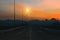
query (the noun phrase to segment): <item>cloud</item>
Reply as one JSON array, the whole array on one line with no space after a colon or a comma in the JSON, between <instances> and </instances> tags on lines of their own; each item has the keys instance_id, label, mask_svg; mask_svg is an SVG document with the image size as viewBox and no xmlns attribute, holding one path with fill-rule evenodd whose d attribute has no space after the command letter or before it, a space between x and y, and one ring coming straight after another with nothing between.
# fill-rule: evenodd
<instances>
[{"instance_id":1,"label":"cloud","mask_svg":"<svg viewBox=\"0 0 60 40\"><path fill-rule=\"evenodd\" d=\"M60 0L16 0L16 3L23 4L25 5L31 6L42 10L43 9L44 10L54 9L55 10L55 9L60 9ZM8 2L11 4L10 2L12 2L13 3L14 1L13 0L8 0L8 1L6 0L6 3L8 3ZM4 1L2 2L3 3ZM9 2L9 1L11 1ZM7 4L8 5L8 4Z\"/></svg>"},{"instance_id":2,"label":"cloud","mask_svg":"<svg viewBox=\"0 0 60 40\"><path fill-rule=\"evenodd\" d=\"M37 8L46 9L44 10L49 9L60 9L60 0L43 0L43 1L37 4Z\"/></svg>"},{"instance_id":3,"label":"cloud","mask_svg":"<svg viewBox=\"0 0 60 40\"><path fill-rule=\"evenodd\" d=\"M20 3L25 4L29 6L34 7L41 10L53 10L60 9L60 0L16 0L16 3Z\"/></svg>"},{"instance_id":4,"label":"cloud","mask_svg":"<svg viewBox=\"0 0 60 40\"><path fill-rule=\"evenodd\" d=\"M10 4L9 2L9 4L4 2L2 3L0 3L0 19L14 19L14 4ZM15 9L16 19L22 19L22 8L26 7L25 6L25 5L17 3L15 5ZM26 17L27 16L23 17L26 18Z\"/></svg>"},{"instance_id":5,"label":"cloud","mask_svg":"<svg viewBox=\"0 0 60 40\"><path fill-rule=\"evenodd\" d=\"M32 17L33 20L34 18L39 19L41 18L44 19L44 18L53 18L54 17L54 18L58 18L59 20L60 14L59 14L60 12L57 11L56 12L49 12L47 13L46 11L41 11L42 9L47 10L47 9L50 10L51 9L51 10L59 9L60 8L60 5L59 4L60 4L59 1L56 0L54 1L54 0L52 1L52 0L43 0L43 1L41 1L40 3L37 3L34 7L32 7L32 10L33 12L31 13L31 15L28 17L28 16L24 15L24 19L26 19ZM14 14L14 5L13 4L8 4L8 3L0 3L1 6L3 6L3 8L6 8L6 9L3 9L3 11L1 11L2 9L0 9L1 12L0 13L0 17L1 19L8 19L13 17L13 14ZM16 19L22 19L22 9L24 9L26 6L29 6L27 4L17 3L15 5L16 8L15 8L15 12L16 12ZM41 10L37 10L38 9L38 6ZM9 8L9 10L7 10ZM9 17L8 15L10 15ZM37 5L37 4L39 4ZM34 7L35 7L35 8ZM37 8L37 9L36 9ZM3 13L2 12L3 12ZM2 13L2 14L1 14ZM58 15L58 16L57 16Z\"/></svg>"}]
</instances>

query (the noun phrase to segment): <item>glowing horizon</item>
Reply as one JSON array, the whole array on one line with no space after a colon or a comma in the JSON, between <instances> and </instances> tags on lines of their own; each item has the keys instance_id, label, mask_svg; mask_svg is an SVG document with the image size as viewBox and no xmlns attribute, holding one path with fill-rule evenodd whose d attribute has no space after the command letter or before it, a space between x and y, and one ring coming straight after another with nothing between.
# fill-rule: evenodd
<instances>
[{"instance_id":1,"label":"glowing horizon","mask_svg":"<svg viewBox=\"0 0 60 40\"><path fill-rule=\"evenodd\" d=\"M48 19L55 18L59 20L60 20L59 16L60 18L60 1L58 0L16 0L15 6L16 8L15 9L16 15L16 19L22 19L22 13L25 20L26 18L27 20L30 19L40 19L38 20L43 19ZM1 15L0 13L0 19L14 19L13 15L14 13L14 0L1 0L0 3L1 7L0 5L0 11Z\"/></svg>"}]
</instances>

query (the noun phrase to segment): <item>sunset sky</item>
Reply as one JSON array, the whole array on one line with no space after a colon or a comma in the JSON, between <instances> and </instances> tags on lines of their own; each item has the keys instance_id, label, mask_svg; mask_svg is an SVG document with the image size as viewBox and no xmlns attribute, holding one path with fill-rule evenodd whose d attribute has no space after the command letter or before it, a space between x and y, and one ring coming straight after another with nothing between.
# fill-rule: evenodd
<instances>
[{"instance_id":1,"label":"sunset sky","mask_svg":"<svg viewBox=\"0 0 60 40\"><path fill-rule=\"evenodd\" d=\"M22 19L22 14L24 18L24 20L27 19L27 20L30 19L48 19L55 18L60 20L60 0L16 0L15 5L15 6L16 19ZM3 20L8 19L14 19L14 0L0 0L0 19L5 19Z\"/></svg>"}]
</instances>

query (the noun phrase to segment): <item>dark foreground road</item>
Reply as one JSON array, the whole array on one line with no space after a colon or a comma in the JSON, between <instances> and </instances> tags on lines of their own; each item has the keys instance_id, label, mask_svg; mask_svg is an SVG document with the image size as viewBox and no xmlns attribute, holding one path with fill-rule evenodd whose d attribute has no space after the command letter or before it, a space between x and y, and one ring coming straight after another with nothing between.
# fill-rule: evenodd
<instances>
[{"instance_id":1,"label":"dark foreground road","mask_svg":"<svg viewBox=\"0 0 60 40\"><path fill-rule=\"evenodd\" d=\"M0 31L0 40L29 40L29 37L28 33L29 35L28 28L27 27L23 27L21 28L17 28L19 29L14 28L14 30L9 31L11 30L8 31L2 31L4 32Z\"/></svg>"},{"instance_id":2,"label":"dark foreground road","mask_svg":"<svg viewBox=\"0 0 60 40\"><path fill-rule=\"evenodd\" d=\"M60 40L60 33L51 33L50 31L50 33L46 31L37 29L36 28L28 27L24 27L22 28L16 29L9 31L4 31L6 32L2 31L4 32L0 32L0 40Z\"/></svg>"},{"instance_id":3,"label":"dark foreground road","mask_svg":"<svg viewBox=\"0 0 60 40\"><path fill-rule=\"evenodd\" d=\"M57 31L53 30L55 31L51 30L52 31L48 30L43 29L45 30L37 28L32 28L32 40L60 40L60 31Z\"/></svg>"}]
</instances>

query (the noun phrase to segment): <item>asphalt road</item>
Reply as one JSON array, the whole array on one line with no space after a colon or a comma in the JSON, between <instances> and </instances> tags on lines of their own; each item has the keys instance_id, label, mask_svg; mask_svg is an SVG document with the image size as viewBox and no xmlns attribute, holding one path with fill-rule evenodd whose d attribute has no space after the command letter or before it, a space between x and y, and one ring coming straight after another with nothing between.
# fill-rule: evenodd
<instances>
[{"instance_id":1,"label":"asphalt road","mask_svg":"<svg viewBox=\"0 0 60 40\"><path fill-rule=\"evenodd\" d=\"M36 28L28 27L24 27L20 28L16 28L18 29L14 28L14 30L8 31L4 31L2 32L1 30L0 35L0 40L60 40L60 34L59 33L55 34L57 33L50 33L46 31L38 30Z\"/></svg>"},{"instance_id":2,"label":"asphalt road","mask_svg":"<svg viewBox=\"0 0 60 40\"><path fill-rule=\"evenodd\" d=\"M14 30L10 29L8 31L4 31L4 30L0 31L0 40L29 40L29 35L28 36L29 33L27 27L22 27L22 28L20 28L18 27L18 28L13 28ZM11 31L10 31L11 30ZM3 32L2 31L3 31Z\"/></svg>"}]
</instances>

